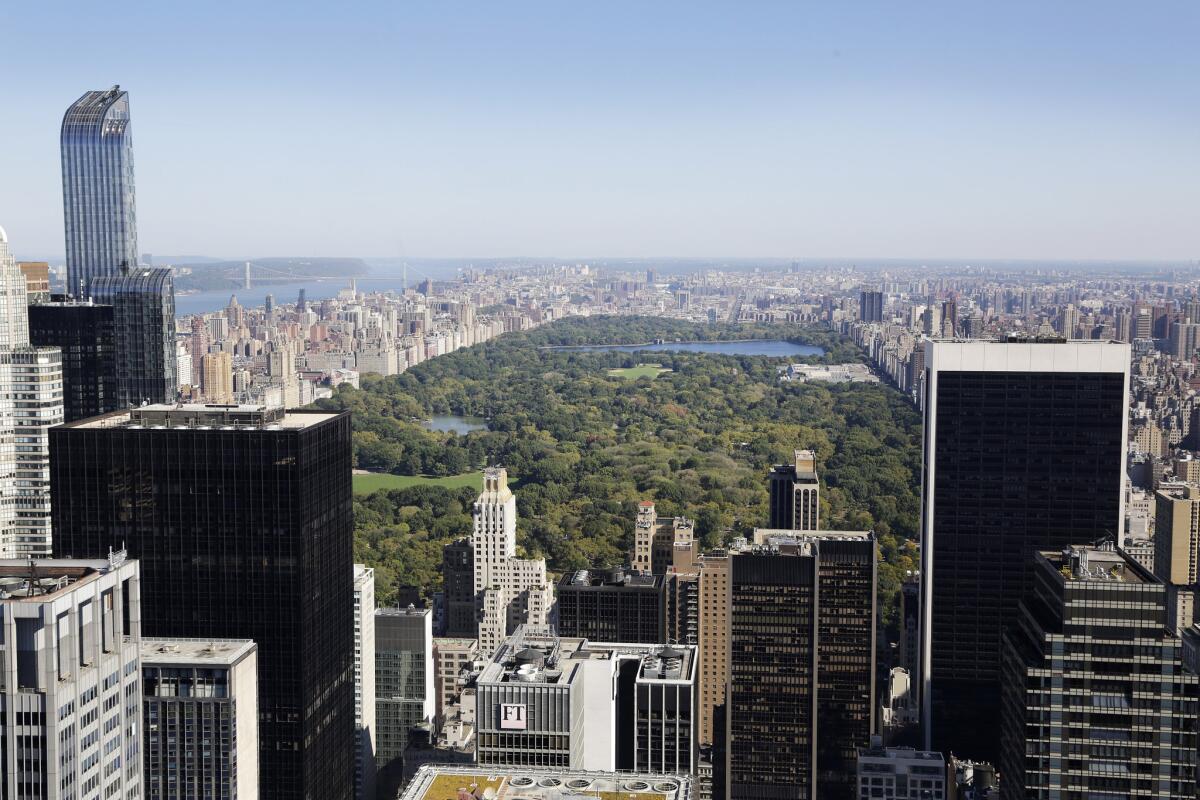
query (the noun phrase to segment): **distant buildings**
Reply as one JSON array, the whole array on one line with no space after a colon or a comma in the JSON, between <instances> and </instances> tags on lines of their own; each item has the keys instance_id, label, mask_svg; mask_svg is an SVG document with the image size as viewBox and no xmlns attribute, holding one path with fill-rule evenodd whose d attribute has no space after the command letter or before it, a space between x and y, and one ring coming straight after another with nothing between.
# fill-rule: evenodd
<instances>
[{"instance_id":1,"label":"distant buildings","mask_svg":"<svg viewBox=\"0 0 1200 800\"><path fill-rule=\"evenodd\" d=\"M66 800L103 797L143 797L140 652L139 565L120 552L98 560L0 560L0 668L0 796L12 799Z\"/></svg>"},{"instance_id":2,"label":"distant buildings","mask_svg":"<svg viewBox=\"0 0 1200 800\"><path fill-rule=\"evenodd\" d=\"M1016 619L1018 602L1032 587L1031 551L1108 537L1117 542L1123 529L1125 442L1130 353L1128 345L1095 341L1061 343L1029 342L935 341L926 344L924 389L926 414L922 498L922 700L926 748L994 761L998 750L997 727L979 723L994 714L999 702L1000 633Z\"/></svg>"},{"instance_id":3,"label":"distant buildings","mask_svg":"<svg viewBox=\"0 0 1200 800\"><path fill-rule=\"evenodd\" d=\"M355 757L355 800L375 800L376 748L375 586L374 569L361 564L353 564L354 685L355 722L357 745Z\"/></svg>"},{"instance_id":4,"label":"distant buildings","mask_svg":"<svg viewBox=\"0 0 1200 800\"><path fill-rule=\"evenodd\" d=\"M639 504L635 527L634 545L630 560L632 571L642 574L665 575L674 563L676 547L694 548L694 522L684 517L661 517L657 515L654 503L650 501L643 501Z\"/></svg>"},{"instance_id":5,"label":"distant buildings","mask_svg":"<svg viewBox=\"0 0 1200 800\"><path fill-rule=\"evenodd\" d=\"M1200 678L1185 667L1183 642L1169 629L1167 588L1138 564L1110 547L1077 546L1035 554L1032 592L1021 602L1021 613L1003 638L1001 725L1001 796L1004 800L1032 797L1121 797L1194 798L1196 790L1197 719Z\"/></svg>"},{"instance_id":6,"label":"distant buildings","mask_svg":"<svg viewBox=\"0 0 1200 800\"><path fill-rule=\"evenodd\" d=\"M148 636L248 638L258 643L260 726L260 799L315 797L349 800L353 793L355 750L353 597L350 415L260 407L146 406L51 429L53 511L57 553L77 555L102 554L126 544L142 561L142 620Z\"/></svg>"},{"instance_id":7,"label":"distant buildings","mask_svg":"<svg viewBox=\"0 0 1200 800\"><path fill-rule=\"evenodd\" d=\"M61 125L61 150L68 293L85 297L95 278L120 275L123 269L133 269L139 265L136 218L133 157L128 93L115 86L108 90L87 92L67 110Z\"/></svg>"},{"instance_id":8,"label":"distant buildings","mask_svg":"<svg viewBox=\"0 0 1200 800\"><path fill-rule=\"evenodd\" d=\"M667 641L666 608L666 593L663 575L628 573L620 569L610 570L583 570L566 573L557 586L557 615L559 636L584 638L601 641L659 644Z\"/></svg>"},{"instance_id":9,"label":"distant buildings","mask_svg":"<svg viewBox=\"0 0 1200 800\"><path fill-rule=\"evenodd\" d=\"M202 378L201 388L206 402L224 404L231 403L234 397L233 388L232 356L226 352L206 353L201 360L201 370Z\"/></svg>"},{"instance_id":10,"label":"distant buildings","mask_svg":"<svg viewBox=\"0 0 1200 800\"><path fill-rule=\"evenodd\" d=\"M881 322L883 318L884 297L882 292L873 290L865 290L860 293L860 304L859 319L864 322Z\"/></svg>"},{"instance_id":11,"label":"distant buildings","mask_svg":"<svg viewBox=\"0 0 1200 800\"><path fill-rule=\"evenodd\" d=\"M153 800L236 800L257 795L259 778L257 649L253 641L218 639L147 639L142 640L142 669L144 700L143 731L144 797Z\"/></svg>"},{"instance_id":12,"label":"distant buildings","mask_svg":"<svg viewBox=\"0 0 1200 800\"><path fill-rule=\"evenodd\" d=\"M521 559L516 557L516 499L507 485L507 472L502 468L493 467L485 470L483 490L474 504L472 544L474 588L477 603L478 635L481 651L486 654L494 651L509 633L522 624L546 625L549 621L553 605L553 585L546 580L545 559Z\"/></svg>"},{"instance_id":13,"label":"distant buildings","mask_svg":"<svg viewBox=\"0 0 1200 800\"><path fill-rule=\"evenodd\" d=\"M795 450L793 464L775 466L769 476L770 527L774 529L811 531L820 529L819 481L815 468L815 453L810 450Z\"/></svg>"},{"instance_id":14,"label":"distant buildings","mask_svg":"<svg viewBox=\"0 0 1200 800\"><path fill-rule=\"evenodd\" d=\"M445 619L445 635L451 637L476 637L478 633L477 606L474 585L474 557L471 539L464 538L443 546L443 604Z\"/></svg>"}]
</instances>

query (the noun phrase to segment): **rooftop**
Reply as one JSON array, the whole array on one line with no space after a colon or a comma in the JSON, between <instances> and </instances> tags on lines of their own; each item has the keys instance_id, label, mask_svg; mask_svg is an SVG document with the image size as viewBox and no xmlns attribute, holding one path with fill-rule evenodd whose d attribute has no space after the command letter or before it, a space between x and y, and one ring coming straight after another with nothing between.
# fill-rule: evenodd
<instances>
[{"instance_id":1,"label":"rooftop","mask_svg":"<svg viewBox=\"0 0 1200 800\"><path fill-rule=\"evenodd\" d=\"M245 639L177 638L149 638L143 637L141 643L141 659L143 664L162 664L233 665L258 648L253 640Z\"/></svg>"},{"instance_id":2,"label":"rooftop","mask_svg":"<svg viewBox=\"0 0 1200 800\"><path fill-rule=\"evenodd\" d=\"M425 608L416 608L413 604L409 604L406 608L390 607L378 607L375 612L377 616L392 616L419 617L429 615L432 610Z\"/></svg>"},{"instance_id":3,"label":"rooftop","mask_svg":"<svg viewBox=\"0 0 1200 800\"><path fill-rule=\"evenodd\" d=\"M694 677L696 647L657 644L611 643L592 642L581 638L560 638L545 628L533 626L521 626L518 631L506 639L479 677L479 683L502 683L515 682L546 685L567 685L573 681L577 664L587 661L617 661L627 659L641 659L638 680L689 681Z\"/></svg>"},{"instance_id":4,"label":"rooftop","mask_svg":"<svg viewBox=\"0 0 1200 800\"><path fill-rule=\"evenodd\" d=\"M123 565L126 561L125 551L118 551L106 559L4 559L0 560L0 600L42 602L81 584L86 583Z\"/></svg>"},{"instance_id":5,"label":"rooftop","mask_svg":"<svg viewBox=\"0 0 1200 800\"><path fill-rule=\"evenodd\" d=\"M400 800L464 800L471 798L502 800L557 800L568 795L599 798L603 800L688 800L691 795L691 780L685 777L626 773L550 770L520 767L507 770L494 767L431 765L421 767Z\"/></svg>"},{"instance_id":6,"label":"rooftop","mask_svg":"<svg viewBox=\"0 0 1200 800\"><path fill-rule=\"evenodd\" d=\"M579 570L564 574L559 583L560 587L648 587L653 588L662 584L663 576L657 575L635 573L620 569L595 569L591 570Z\"/></svg>"},{"instance_id":7,"label":"rooftop","mask_svg":"<svg viewBox=\"0 0 1200 800\"><path fill-rule=\"evenodd\" d=\"M1072 546L1059 551L1041 551L1041 555L1060 573L1067 582L1098 582L1131 584L1154 583L1159 582L1144 567L1108 545L1098 546Z\"/></svg>"},{"instance_id":8,"label":"rooftop","mask_svg":"<svg viewBox=\"0 0 1200 800\"><path fill-rule=\"evenodd\" d=\"M303 429L337 417L336 413L300 411L262 405L209 404L153 404L70 423L62 427L95 428L221 430L290 430Z\"/></svg>"},{"instance_id":9,"label":"rooftop","mask_svg":"<svg viewBox=\"0 0 1200 800\"><path fill-rule=\"evenodd\" d=\"M860 541L869 539L874 535L869 531L828 531L824 530L802 531L782 529L756 528L753 533L753 544L775 548L784 547L792 547L815 541Z\"/></svg>"}]
</instances>

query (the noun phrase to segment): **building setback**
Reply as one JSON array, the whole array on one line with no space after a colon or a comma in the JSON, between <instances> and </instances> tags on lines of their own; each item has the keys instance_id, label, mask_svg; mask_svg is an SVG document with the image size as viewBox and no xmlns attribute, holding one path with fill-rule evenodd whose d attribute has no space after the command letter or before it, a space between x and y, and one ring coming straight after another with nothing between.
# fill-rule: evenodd
<instances>
[{"instance_id":1,"label":"building setback","mask_svg":"<svg viewBox=\"0 0 1200 800\"><path fill-rule=\"evenodd\" d=\"M617 570L581 570L565 574L557 586L558 635L604 641L658 644L666 641L666 598L663 575L632 574Z\"/></svg>"},{"instance_id":2,"label":"building setback","mask_svg":"<svg viewBox=\"0 0 1200 800\"><path fill-rule=\"evenodd\" d=\"M1118 797L1194 798L1196 793L1198 703L1200 679L1184 665L1184 647L1180 637L1168 629L1167 586L1127 556L1110 548L1079 546L1034 554L1033 590L1021 603L1019 620L1005 633L1002 670L1000 789L1003 800L1031 798Z\"/></svg>"},{"instance_id":3,"label":"building setback","mask_svg":"<svg viewBox=\"0 0 1200 800\"><path fill-rule=\"evenodd\" d=\"M1000 633L1016 619L1018 601L1031 589L1031 552L1106 537L1118 541L1122 531L1130 347L1123 344L1094 341L1051 342L1039 341L984 342L930 341L925 348L924 453L922 488L921 695L925 748L993 762L998 754L998 726L981 724L999 708Z\"/></svg>"},{"instance_id":4,"label":"building setback","mask_svg":"<svg viewBox=\"0 0 1200 800\"><path fill-rule=\"evenodd\" d=\"M139 586L138 564L119 552L101 560L0 560L0 796L12 800L68 800L105 797L142 797L142 765Z\"/></svg>"},{"instance_id":5,"label":"building setback","mask_svg":"<svg viewBox=\"0 0 1200 800\"><path fill-rule=\"evenodd\" d=\"M145 797L154 800L240 800L257 797L259 776L257 678L257 649L253 641L217 639L146 639L142 640L142 669L144 692L143 753Z\"/></svg>"},{"instance_id":6,"label":"building setback","mask_svg":"<svg viewBox=\"0 0 1200 800\"><path fill-rule=\"evenodd\" d=\"M141 407L51 429L51 479L57 552L76 555L103 553L124 543L142 562L143 622L148 636L250 638L258 644L260 725L260 799L311 798L349 800L353 792L355 751L352 598L352 520L350 415L252 407L160 406Z\"/></svg>"}]
</instances>

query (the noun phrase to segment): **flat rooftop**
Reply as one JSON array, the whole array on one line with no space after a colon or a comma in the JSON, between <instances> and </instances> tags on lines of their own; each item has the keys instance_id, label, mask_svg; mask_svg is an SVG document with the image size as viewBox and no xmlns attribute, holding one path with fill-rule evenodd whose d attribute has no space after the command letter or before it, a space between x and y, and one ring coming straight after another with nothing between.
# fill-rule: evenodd
<instances>
[{"instance_id":1,"label":"flat rooftop","mask_svg":"<svg viewBox=\"0 0 1200 800\"><path fill-rule=\"evenodd\" d=\"M611 661L637 659L641 661L638 676L639 681L691 681L695 672L696 648L692 646L656 644L592 642L584 638L558 637L536 628L527 632L523 626L502 644L478 678L479 684L518 683L541 685L570 685L575 675L575 667L583 661Z\"/></svg>"},{"instance_id":2,"label":"flat rooftop","mask_svg":"<svg viewBox=\"0 0 1200 800\"><path fill-rule=\"evenodd\" d=\"M122 565L126 560L123 550L111 559L42 559L38 560L22 559L0 559L0 600L12 600L34 602L42 602L94 579Z\"/></svg>"},{"instance_id":3,"label":"flat rooftop","mask_svg":"<svg viewBox=\"0 0 1200 800\"><path fill-rule=\"evenodd\" d=\"M200 666L208 666L219 665L230 666L238 662L249 653L257 649L255 641L247 639L177 638L149 638L143 637L141 643L141 659L143 664L153 664L170 665L193 664Z\"/></svg>"},{"instance_id":4,"label":"flat rooftop","mask_svg":"<svg viewBox=\"0 0 1200 800\"><path fill-rule=\"evenodd\" d=\"M1157 579L1142 566L1119 551L1102 547L1076 546L1057 551L1039 551L1053 567L1057 569L1067 582L1100 582L1114 584L1131 584L1158 583Z\"/></svg>"},{"instance_id":5,"label":"flat rooftop","mask_svg":"<svg viewBox=\"0 0 1200 800\"><path fill-rule=\"evenodd\" d=\"M487 797L497 800L558 800L569 795L599 798L603 800L689 800L692 795L690 778L676 776L529 768L509 768L470 766L425 765L421 767L400 800L457 800L468 795L480 799Z\"/></svg>"},{"instance_id":6,"label":"flat rooftop","mask_svg":"<svg viewBox=\"0 0 1200 800\"><path fill-rule=\"evenodd\" d=\"M62 427L107 429L112 428L145 429L233 430L290 430L303 429L336 418L339 413L287 410L278 406L223 404L195 404L179 403L148 405L69 423Z\"/></svg>"},{"instance_id":7,"label":"flat rooftop","mask_svg":"<svg viewBox=\"0 0 1200 800\"><path fill-rule=\"evenodd\" d=\"M793 546L815 541L859 541L870 539L873 534L869 531L832 531L824 530L802 531L787 529L756 528L753 533L753 544L757 545L778 546Z\"/></svg>"},{"instance_id":8,"label":"flat rooftop","mask_svg":"<svg viewBox=\"0 0 1200 800\"><path fill-rule=\"evenodd\" d=\"M620 588L627 587L631 588L642 587L655 588L661 585L664 579L662 575L653 575L638 573L622 570L581 570L565 573L559 582L559 587L599 587Z\"/></svg>"}]
</instances>

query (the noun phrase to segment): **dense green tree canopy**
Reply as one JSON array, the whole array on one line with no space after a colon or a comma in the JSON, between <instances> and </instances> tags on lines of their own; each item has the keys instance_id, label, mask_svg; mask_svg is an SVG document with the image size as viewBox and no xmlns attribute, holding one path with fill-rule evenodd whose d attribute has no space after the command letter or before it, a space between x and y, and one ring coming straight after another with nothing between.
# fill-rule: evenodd
<instances>
[{"instance_id":1,"label":"dense green tree canopy","mask_svg":"<svg viewBox=\"0 0 1200 800\"><path fill-rule=\"evenodd\" d=\"M548 350L546 345L778 337L825 347L824 362L862 360L857 348L828 331L787 326L704 326L651 318L574 318L439 357L393 378L364 377L360 391L345 385L324 405L353 411L356 466L402 474L452 475L490 463L506 466L518 497L519 541L527 553L544 555L553 571L622 563L631 543L637 501L654 499L662 514L694 517L706 547L767 524L766 474L772 464L789 462L793 448L814 448L823 485L823 528L877 530L884 560L880 582L887 622L895 623L894 597L905 570L916 568L919 468L919 416L899 393L884 385L779 383L776 371L782 360L694 353L653 353L653 359L673 371L633 381L607 375L610 368L636 365L649 357L635 353ZM416 586L428 593L439 585L440 549L445 542L470 531L470 506L476 491L419 487L381 492L356 500L356 557L376 566L381 596L390 598L397 586ZM419 422L435 412L485 417L491 429L462 436L426 431Z\"/></svg>"}]
</instances>

